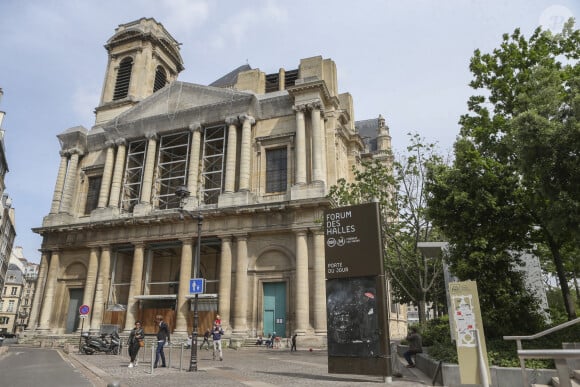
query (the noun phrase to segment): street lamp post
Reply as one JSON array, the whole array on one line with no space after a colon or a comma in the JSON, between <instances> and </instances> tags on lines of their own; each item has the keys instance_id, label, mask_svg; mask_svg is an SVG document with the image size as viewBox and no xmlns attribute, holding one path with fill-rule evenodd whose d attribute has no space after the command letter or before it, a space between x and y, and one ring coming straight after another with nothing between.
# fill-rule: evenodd
<instances>
[{"instance_id":1,"label":"street lamp post","mask_svg":"<svg viewBox=\"0 0 580 387\"><path fill-rule=\"evenodd\" d=\"M199 275L201 236L201 232L203 220L203 217L200 212L196 215L183 208L184 202L187 197L189 197L190 193L185 186L178 186L175 191L175 195L180 198L180 209L181 214L185 213L198 222L197 235L196 252L194 262L194 270L193 277L197 279ZM194 296L194 317L192 337L191 352L190 364L189 371L192 372L198 371L197 347L198 327L199 322L198 307L198 292Z\"/></svg>"}]
</instances>

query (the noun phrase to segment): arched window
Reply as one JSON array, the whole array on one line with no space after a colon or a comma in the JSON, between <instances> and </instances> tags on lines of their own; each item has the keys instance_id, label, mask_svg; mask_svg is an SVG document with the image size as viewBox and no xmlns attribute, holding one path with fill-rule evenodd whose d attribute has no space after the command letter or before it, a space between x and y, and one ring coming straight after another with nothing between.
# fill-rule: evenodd
<instances>
[{"instance_id":1,"label":"arched window","mask_svg":"<svg viewBox=\"0 0 580 387\"><path fill-rule=\"evenodd\" d=\"M156 70L153 93L154 92L155 92L162 88L166 85L167 81L167 77L165 69L161 66L158 66Z\"/></svg>"},{"instance_id":2,"label":"arched window","mask_svg":"<svg viewBox=\"0 0 580 387\"><path fill-rule=\"evenodd\" d=\"M121 61L118 71L114 93L113 100L117 100L121 99L126 98L128 94L131 76L132 70L133 60L130 56Z\"/></svg>"}]
</instances>

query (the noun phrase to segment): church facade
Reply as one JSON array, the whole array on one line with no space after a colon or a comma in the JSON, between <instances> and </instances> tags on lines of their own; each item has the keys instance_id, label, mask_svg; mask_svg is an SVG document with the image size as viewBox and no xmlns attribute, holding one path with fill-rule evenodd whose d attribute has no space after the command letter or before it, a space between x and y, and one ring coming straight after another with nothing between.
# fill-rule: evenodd
<instances>
[{"instance_id":1,"label":"church facade","mask_svg":"<svg viewBox=\"0 0 580 387\"><path fill-rule=\"evenodd\" d=\"M50 213L43 218L42 226L33 230L43 237L38 285L28 329L40 334L64 334L84 330L98 331L108 324L130 331L136 320L142 320L146 333L155 333L154 315L163 314L174 335L185 335L193 329L193 297L190 287L191 278L204 278L205 290L198 296L199 332L204 331L219 312L227 334L240 338L275 332L282 337L295 333L325 342L326 324L324 245L322 212L333 204L326 196L330 187L340 179L353 180L351 168L366 158L383 157L390 148L390 135L382 117L364 124L374 132L372 150L355 127L352 95L338 92L336 64L319 56L300 60L297 68L268 75L245 64L208 86L178 81L177 76L184 67L178 44L157 20L145 18L119 26L105 45L109 56L101 98L93 128L73 127L58 135L61 157ZM90 306L80 322L79 306ZM199 274L193 271L199 250ZM175 192L190 194L180 198Z\"/></svg>"}]
</instances>

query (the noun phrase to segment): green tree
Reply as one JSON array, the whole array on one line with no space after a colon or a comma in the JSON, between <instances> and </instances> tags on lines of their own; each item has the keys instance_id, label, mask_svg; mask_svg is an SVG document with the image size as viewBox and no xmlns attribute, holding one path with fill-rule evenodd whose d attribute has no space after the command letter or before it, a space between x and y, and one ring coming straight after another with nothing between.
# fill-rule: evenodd
<instances>
[{"instance_id":1,"label":"green tree","mask_svg":"<svg viewBox=\"0 0 580 387\"><path fill-rule=\"evenodd\" d=\"M352 205L375 201L379 201L382 214L382 233L384 240L385 268L393 284L393 292L396 300L403 303L412 302L419 307L419 322L425 322L425 306L428 301L436 301L440 293L442 278L442 265L441 258L425 258L418 249L417 242L430 241L438 238L436 231L426 217L426 191L424 186L428 165L442 163L442 158L436 154L434 144L424 144L422 139L416 134L411 136L410 144L407 149L409 155L402 155L392 162L384 162L376 159L364 162L360 170L353 166L354 182L348 183L342 178L337 185L331 187L329 195L337 205Z\"/></svg>"},{"instance_id":2,"label":"green tree","mask_svg":"<svg viewBox=\"0 0 580 387\"><path fill-rule=\"evenodd\" d=\"M430 215L446 234L454 249L451 265L457 275L478 280L478 286L487 286L483 281L502 281L506 291L515 292L522 281L511 267L519 259L512 253L545 244L549 252L561 287L568 319L576 318L575 306L571 296L565 265L572 257L564 255L565 246L578 243L580 215L580 95L578 91L580 87L580 34L570 19L561 34L554 35L539 28L527 40L517 28L512 35L504 34L501 46L488 55L476 50L469 66L474 78L469 85L480 93L469 98L468 113L460 118L461 132L454 146L455 160L451 167L439 166L431 171L428 188L433 194L429 202ZM531 306L524 303L516 310L520 313ZM483 297L499 297L489 288L490 293ZM510 306L508 300L503 300L504 307Z\"/></svg>"}]
</instances>

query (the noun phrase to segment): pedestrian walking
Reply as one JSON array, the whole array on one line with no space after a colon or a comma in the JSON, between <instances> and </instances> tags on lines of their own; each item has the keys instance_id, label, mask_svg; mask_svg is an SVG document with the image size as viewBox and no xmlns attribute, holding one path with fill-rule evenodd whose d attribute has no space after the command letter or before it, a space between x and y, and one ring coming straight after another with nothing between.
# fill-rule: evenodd
<instances>
[{"instance_id":1,"label":"pedestrian walking","mask_svg":"<svg viewBox=\"0 0 580 387\"><path fill-rule=\"evenodd\" d=\"M216 325L215 324L212 331L213 347L213 360L215 360L217 354L219 357L220 361L223 361L223 356L221 339L224 334L224 332L220 326Z\"/></svg>"},{"instance_id":2,"label":"pedestrian walking","mask_svg":"<svg viewBox=\"0 0 580 387\"><path fill-rule=\"evenodd\" d=\"M144 330L143 332L141 321L135 321L135 327L131 330L128 341L128 349L130 358L130 362L127 368L132 368L136 366L138 362L137 357L140 347L144 345Z\"/></svg>"},{"instance_id":3,"label":"pedestrian walking","mask_svg":"<svg viewBox=\"0 0 580 387\"><path fill-rule=\"evenodd\" d=\"M295 351L297 350L296 345L297 335L296 333L292 336L291 341L291 351Z\"/></svg>"},{"instance_id":4,"label":"pedestrian walking","mask_svg":"<svg viewBox=\"0 0 580 387\"><path fill-rule=\"evenodd\" d=\"M168 325L163 320L163 316L157 315L155 320L158 325L157 341L156 360L155 358L154 368L158 367L159 360L161 360L161 367L166 367L166 361L164 351L164 347L166 343L170 341L170 334Z\"/></svg>"},{"instance_id":5,"label":"pedestrian walking","mask_svg":"<svg viewBox=\"0 0 580 387\"><path fill-rule=\"evenodd\" d=\"M210 329L206 329L203 340L202 345L201 343L200 348L201 350L206 343L207 345L206 351L207 349L208 351L210 346L209 339L211 332L210 334Z\"/></svg>"}]
</instances>

